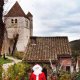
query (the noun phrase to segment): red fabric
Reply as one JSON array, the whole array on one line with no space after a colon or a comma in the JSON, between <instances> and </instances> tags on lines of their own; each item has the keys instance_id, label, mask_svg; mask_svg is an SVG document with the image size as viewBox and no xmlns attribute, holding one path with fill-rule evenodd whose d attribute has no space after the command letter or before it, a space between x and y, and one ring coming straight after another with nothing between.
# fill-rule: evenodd
<instances>
[{"instance_id":1,"label":"red fabric","mask_svg":"<svg viewBox=\"0 0 80 80\"><path fill-rule=\"evenodd\" d=\"M46 80L46 78L43 72L40 74L39 75L39 80ZM36 80L36 75L32 73L30 77L30 80Z\"/></svg>"}]
</instances>

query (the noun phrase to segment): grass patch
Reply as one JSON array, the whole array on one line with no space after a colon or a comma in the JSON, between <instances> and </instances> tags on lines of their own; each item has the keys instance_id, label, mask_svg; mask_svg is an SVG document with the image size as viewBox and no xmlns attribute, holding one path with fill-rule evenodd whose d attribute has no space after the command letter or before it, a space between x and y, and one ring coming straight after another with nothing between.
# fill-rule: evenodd
<instances>
[{"instance_id":1,"label":"grass patch","mask_svg":"<svg viewBox=\"0 0 80 80\"><path fill-rule=\"evenodd\" d=\"M0 58L0 65L1 65L12 62L13 61L6 58L7 59L5 59L1 57Z\"/></svg>"}]
</instances>

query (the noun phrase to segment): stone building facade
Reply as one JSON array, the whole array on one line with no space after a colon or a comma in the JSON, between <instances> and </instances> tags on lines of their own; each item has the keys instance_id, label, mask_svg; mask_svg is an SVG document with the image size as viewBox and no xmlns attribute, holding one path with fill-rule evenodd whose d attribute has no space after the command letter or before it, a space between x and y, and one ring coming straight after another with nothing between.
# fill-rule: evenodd
<instances>
[{"instance_id":1,"label":"stone building facade","mask_svg":"<svg viewBox=\"0 0 80 80\"><path fill-rule=\"evenodd\" d=\"M18 2L16 2L6 15L4 17L4 21L6 29L7 39L6 37L7 43L8 44L4 46L7 46L7 49L4 51L7 53L9 53L9 50L11 54L14 48L15 46L17 50L17 51L24 52L28 42L30 36L32 36L33 32L32 33L33 29L33 17L31 13L29 11L26 15L20 6ZM15 40L17 36L18 34L18 36L17 40ZM6 42L5 40L4 45Z\"/></svg>"}]
</instances>

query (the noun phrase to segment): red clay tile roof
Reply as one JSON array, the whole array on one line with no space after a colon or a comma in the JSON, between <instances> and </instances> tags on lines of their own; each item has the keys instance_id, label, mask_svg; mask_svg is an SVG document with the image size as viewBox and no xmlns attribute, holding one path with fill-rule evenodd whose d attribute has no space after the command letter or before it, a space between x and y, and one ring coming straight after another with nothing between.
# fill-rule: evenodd
<instances>
[{"instance_id":1,"label":"red clay tile roof","mask_svg":"<svg viewBox=\"0 0 80 80\"><path fill-rule=\"evenodd\" d=\"M68 38L66 37L31 37L28 45L26 51L26 55L24 59L25 60L29 61L30 62L36 62L37 61L42 62L40 61L46 62L47 61L48 62L51 57L51 60L54 60L52 61L57 60L57 55L60 54L71 54L71 50L69 46Z\"/></svg>"},{"instance_id":2,"label":"red clay tile roof","mask_svg":"<svg viewBox=\"0 0 80 80\"><path fill-rule=\"evenodd\" d=\"M25 14L21 7L20 6L18 2L16 2L10 10L5 16L6 17L21 17L25 16Z\"/></svg>"}]
</instances>

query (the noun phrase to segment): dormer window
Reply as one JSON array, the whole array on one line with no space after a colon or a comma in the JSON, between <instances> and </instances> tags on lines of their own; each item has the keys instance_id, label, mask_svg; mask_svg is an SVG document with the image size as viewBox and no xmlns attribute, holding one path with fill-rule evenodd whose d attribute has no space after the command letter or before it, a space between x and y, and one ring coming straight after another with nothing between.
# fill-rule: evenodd
<instances>
[{"instance_id":1,"label":"dormer window","mask_svg":"<svg viewBox=\"0 0 80 80\"><path fill-rule=\"evenodd\" d=\"M17 23L17 19L15 19L15 23Z\"/></svg>"},{"instance_id":2,"label":"dormer window","mask_svg":"<svg viewBox=\"0 0 80 80\"><path fill-rule=\"evenodd\" d=\"M37 41L36 42L36 37L33 37L31 43L33 44L30 44L35 46Z\"/></svg>"}]
</instances>

